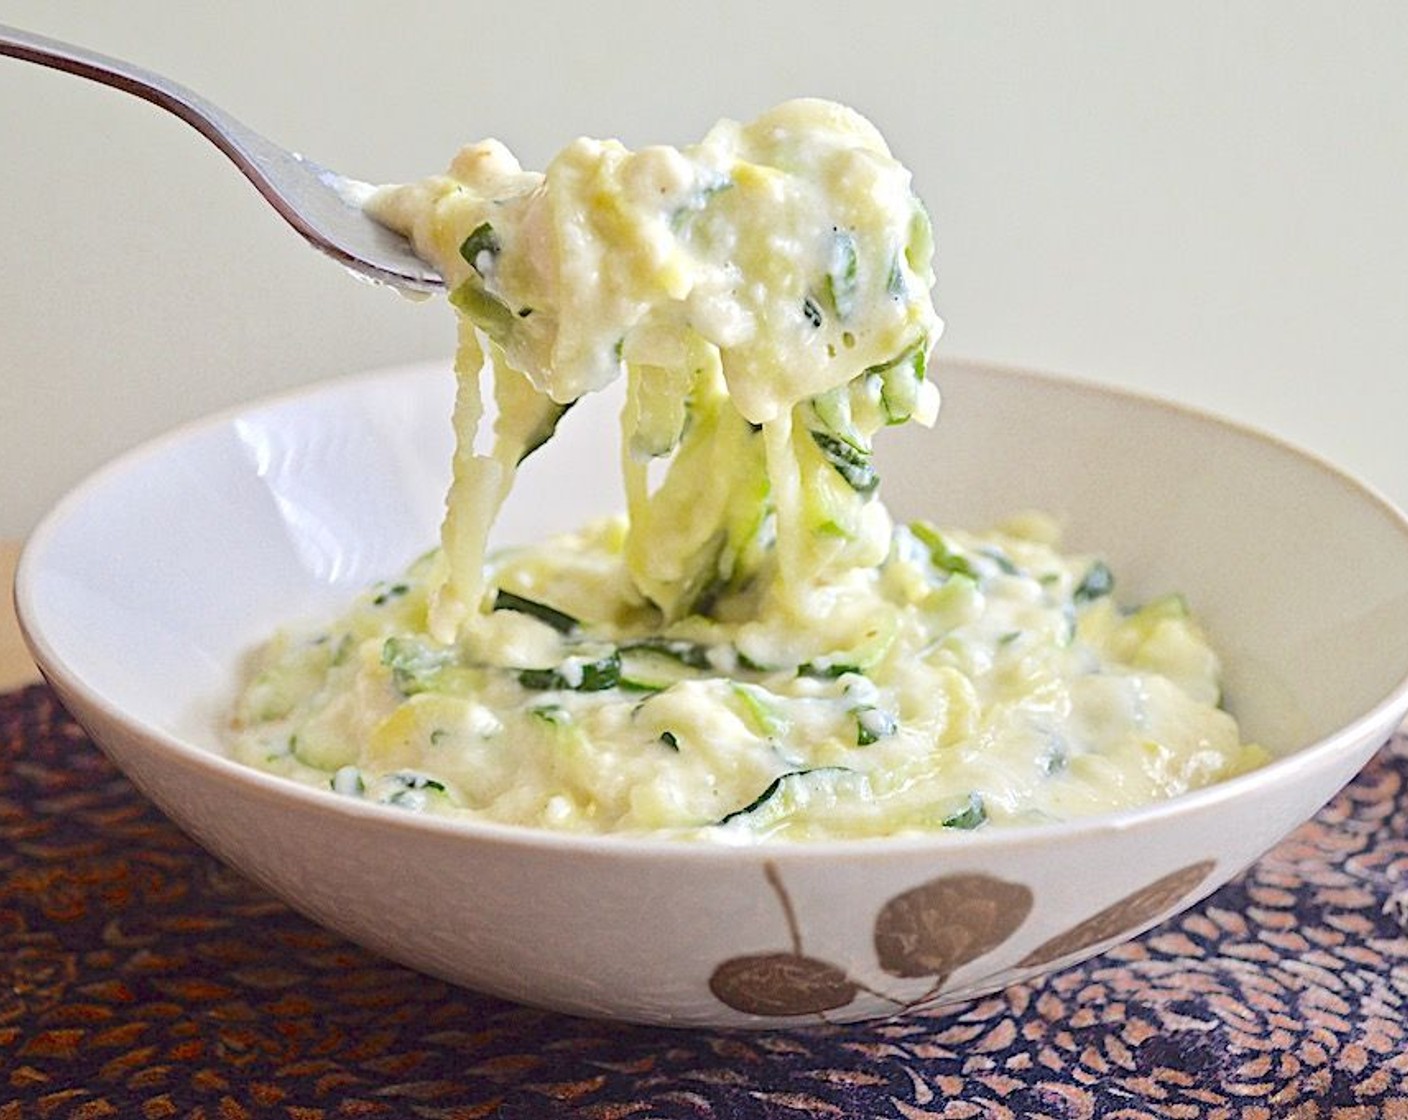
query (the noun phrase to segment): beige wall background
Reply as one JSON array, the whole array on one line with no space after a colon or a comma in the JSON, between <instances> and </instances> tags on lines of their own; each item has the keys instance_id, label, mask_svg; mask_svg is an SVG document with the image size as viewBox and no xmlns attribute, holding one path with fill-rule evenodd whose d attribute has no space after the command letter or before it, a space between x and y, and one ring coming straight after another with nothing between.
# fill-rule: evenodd
<instances>
[{"instance_id":1,"label":"beige wall background","mask_svg":"<svg viewBox=\"0 0 1408 1120\"><path fill-rule=\"evenodd\" d=\"M719 116L748 117L783 98L810 93L848 101L874 118L913 170L938 228L945 353L1044 367L1152 391L1254 423L1324 453L1408 504L1408 66L1408 6L1397 3L990 3L594 0L591 4L246 0L242 4L7 0L0 20L130 58L182 80L276 139L344 172L384 181L438 171L461 141L494 134L536 166L575 134L617 135L630 144L691 141ZM215 150L179 122L131 97L0 58L0 536L24 534L65 489L109 457L178 423L259 395L370 366L447 355L453 336L446 311L354 283L289 232Z\"/></svg>"}]
</instances>

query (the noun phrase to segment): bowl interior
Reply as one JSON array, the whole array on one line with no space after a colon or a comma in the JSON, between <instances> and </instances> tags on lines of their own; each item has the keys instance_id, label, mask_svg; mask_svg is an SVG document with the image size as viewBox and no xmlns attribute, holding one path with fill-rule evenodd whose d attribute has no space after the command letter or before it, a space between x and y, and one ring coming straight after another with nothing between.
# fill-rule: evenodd
<instances>
[{"instance_id":1,"label":"bowl interior","mask_svg":"<svg viewBox=\"0 0 1408 1120\"><path fill-rule=\"evenodd\" d=\"M1122 601L1180 590L1207 624L1226 664L1228 701L1251 737L1284 754L1327 735L1404 690L1408 672L1408 524L1389 506L1327 465L1273 440L1184 409L1086 384L972 365L946 364L936 372L946 400L936 432L902 428L881 437L882 493L897 515L977 528L1021 509L1047 509L1064 523L1068 548L1104 554L1116 572ZM61 504L34 535L22 560L16 601L37 658L145 726L218 752L223 714L248 651L291 620L332 614L369 581L394 576L435 541L450 456L451 375L436 365L347 379L207 421L140 449L95 475ZM620 507L613 398L605 397L574 410L557 438L530 460L497 528L499 541L529 539Z\"/></svg>"}]
</instances>

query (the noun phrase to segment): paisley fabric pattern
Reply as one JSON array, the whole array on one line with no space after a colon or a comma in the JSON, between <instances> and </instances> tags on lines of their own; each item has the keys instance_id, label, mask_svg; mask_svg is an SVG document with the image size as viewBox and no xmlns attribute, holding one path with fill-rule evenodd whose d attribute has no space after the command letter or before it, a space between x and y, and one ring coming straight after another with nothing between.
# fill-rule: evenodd
<instances>
[{"instance_id":1,"label":"paisley fabric pattern","mask_svg":"<svg viewBox=\"0 0 1408 1120\"><path fill-rule=\"evenodd\" d=\"M485 998L396 967L312 925L202 852L135 793L42 686L0 696L0 1120L34 1117L283 1117L554 1118L677 1120L705 1118L1228 1118L1232 1120L1408 1118L1408 740L1398 738L1320 815L1212 898L1132 943L1046 979L956 1007L885 1023L758 1034L637 1028L569 1018ZM910 967L904 954L913 900L901 900L892 916L896 967ZM969 950L960 946L923 968L943 968Z\"/></svg>"}]
</instances>

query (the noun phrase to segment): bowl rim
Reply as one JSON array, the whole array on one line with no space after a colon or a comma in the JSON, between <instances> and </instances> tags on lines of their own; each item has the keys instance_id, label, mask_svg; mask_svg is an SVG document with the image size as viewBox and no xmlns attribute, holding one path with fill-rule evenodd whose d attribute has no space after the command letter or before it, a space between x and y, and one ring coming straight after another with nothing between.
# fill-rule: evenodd
<instances>
[{"instance_id":1,"label":"bowl rim","mask_svg":"<svg viewBox=\"0 0 1408 1120\"><path fill-rule=\"evenodd\" d=\"M129 711L68 668L44 632L44 606L36 586L51 541L94 491L111 479L195 437L247 415L385 382L450 374L448 362L424 361L380 367L319 379L196 418L142 442L90 472L55 504L23 542L11 592L21 633L43 677L63 699L73 697L74 706L125 729L172 763L220 784L231 782L246 794L323 817L355 823L369 831L431 835L448 842L487 843L543 853L561 852L585 858L754 861L790 865L929 853L976 858L993 849L1046 845L1056 840L1110 836L1216 808L1261 788L1294 784L1303 773L1331 763L1335 754L1387 727L1386 743L1408 712L1408 666L1386 694L1346 724L1247 773L1159 802L1087 817L973 832L942 831L877 837L743 843L712 842L639 833L578 833L468 818L424 815L341 796L248 766L219 752L219 740L207 745L165 730ZM1142 408L1175 414L1267 444L1309 464L1374 507L1408 541L1408 515L1380 490L1317 453L1253 425L1153 393L1072 375L983 360L947 357L936 363L937 370L960 368L982 377L1024 381L1126 400Z\"/></svg>"}]
</instances>

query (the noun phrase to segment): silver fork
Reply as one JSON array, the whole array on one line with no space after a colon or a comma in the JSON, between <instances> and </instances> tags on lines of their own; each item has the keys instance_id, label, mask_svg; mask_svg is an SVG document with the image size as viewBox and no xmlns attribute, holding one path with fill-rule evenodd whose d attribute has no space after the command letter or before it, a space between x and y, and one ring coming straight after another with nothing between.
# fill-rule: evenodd
<instances>
[{"instance_id":1,"label":"silver fork","mask_svg":"<svg viewBox=\"0 0 1408 1120\"><path fill-rule=\"evenodd\" d=\"M0 53L95 81L148 100L184 120L225 153L280 215L313 245L361 277L412 292L439 291L445 286L439 272L416 256L407 241L366 215L362 204L375 187L323 167L266 139L188 88L130 63L11 27L0 25Z\"/></svg>"}]
</instances>

